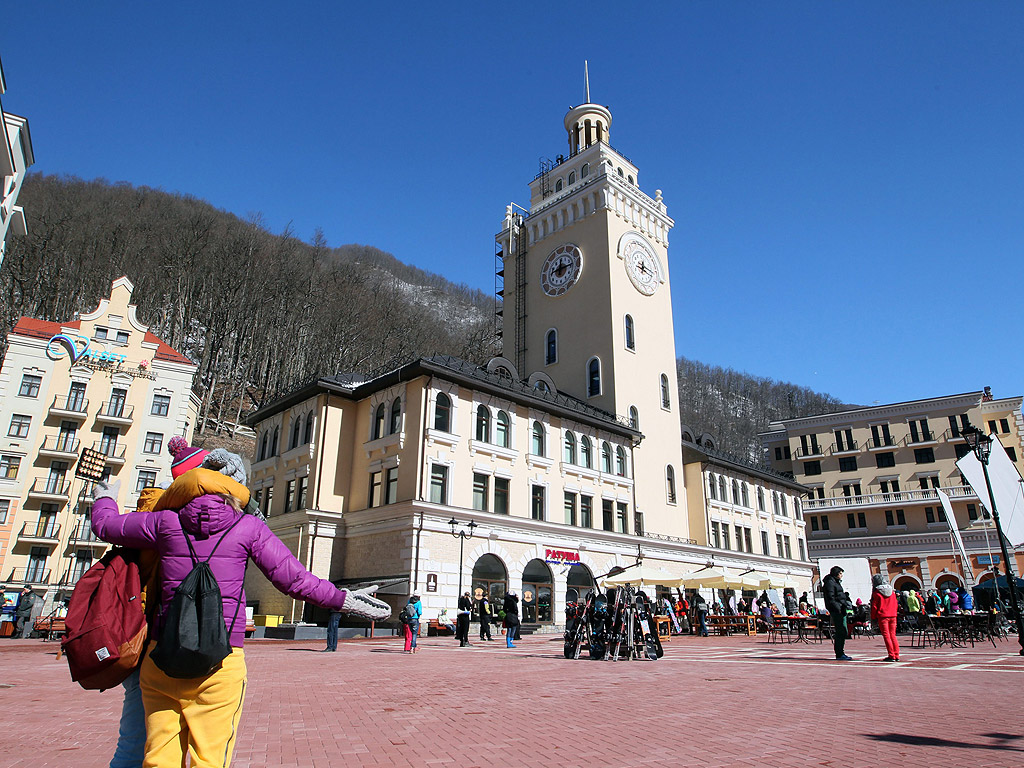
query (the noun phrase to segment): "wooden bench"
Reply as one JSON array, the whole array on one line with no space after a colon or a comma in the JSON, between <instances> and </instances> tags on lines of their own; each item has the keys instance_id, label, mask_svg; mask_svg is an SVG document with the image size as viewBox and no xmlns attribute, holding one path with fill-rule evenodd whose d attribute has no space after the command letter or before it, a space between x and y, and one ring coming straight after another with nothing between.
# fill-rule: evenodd
<instances>
[{"instance_id":1,"label":"wooden bench","mask_svg":"<svg viewBox=\"0 0 1024 768\"><path fill-rule=\"evenodd\" d=\"M750 636L756 635L756 617L751 615L709 615L707 618L707 625L709 629L713 629L721 635L728 635L734 633L744 633Z\"/></svg>"},{"instance_id":2,"label":"wooden bench","mask_svg":"<svg viewBox=\"0 0 1024 768\"><path fill-rule=\"evenodd\" d=\"M444 625L441 625L437 619L427 621L427 636L453 636L454 634L453 630Z\"/></svg>"},{"instance_id":3,"label":"wooden bench","mask_svg":"<svg viewBox=\"0 0 1024 768\"><path fill-rule=\"evenodd\" d=\"M33 629L42 634L45 640L53 640L58 638L66 632L66 623L64 618L60 618L48 616L36 619L33 625Z\"/></svg>"}]
</instances>

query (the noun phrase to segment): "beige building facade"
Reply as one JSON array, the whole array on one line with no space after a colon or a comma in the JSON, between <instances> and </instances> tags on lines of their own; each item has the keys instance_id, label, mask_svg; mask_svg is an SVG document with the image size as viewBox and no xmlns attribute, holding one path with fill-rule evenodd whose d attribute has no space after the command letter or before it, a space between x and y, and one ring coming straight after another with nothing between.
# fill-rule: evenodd
<instances>
[{"instance_id":1,"label":"beige building facade","mask_svg":"<svg viewBox=\"0 0 1024 768\"><path fill-rule=\"evenodd\" d=\"M867 557L874 573L883 573L899 588L933 589L956 585L968 586L993 577L993 564L1000 564L999 543L987 514L957 468L956 461L970 450L960 431L969 423L996 437L1020 472L1023 467L1021 397L994 398L987 390L773 422L762 438L774 470L791 474L809 490L803 504L811 557ZM937 491L947 492L970 563L967 569L953 550L949 524ZM1024 553L1018 547L1013 568L1018 575L1024 562Z\"/></svg>"},{"instance_id":2,"label":"beige building facade","mask_svg":"<svg viewBox=\"0 0 1024 768\"><path fill-rule=\"evenodd\" d=\"M0 534L0 576L6 585L29 583L51 598L72 589L77 580L107 547L92 534L88 519L90 483L74 476L83 448L94 448L105 457L104 473L121 481L120 508L134 510L140 488L170 481L170 460L163 448L172 435L190 436L195 425L198 402L191 390L196 366L149 331L136 317L131 281L123 277L113 282L109 298L101 300L96 309L64 324L22 317L7 338L8 346L0 373Z\"/></svg>"},{"instance_id":3,"label":"beige building facade","mask_svg":"<svg viewBox=\"0 0 1024 768\"><path fill-rule=\"evenodd\" d=\"M28 232L23 209L17 205L18 197L29 167L34 164L34 156L28 122L26 118L5 111L0 101L0 125L3 129L0 147L0 268L3 262L8 235L24 235ZM4 95L7 87L1 62L0 65L0 96Z\"/></svg>"},{"instance_id":4,"label":"beige building facade","mask_svg":"<svg viewBox=\"0 0 1024 768\"><path fill-rule=\"evenodd\" d=\"M590 103L571 109L565 120L571 150L532 179L530 209L509 205L497 239L504 355L482 367L447 356L418 360L380 377L327 376L261 409L248 420L258 433L250 486L275 532L314 573L339 583L382 583L396 610L412 589L421 593L427 619L455 606L459 590L501 597L509 588L521 594L526 623L561 624L567 591L589 589L595 578L638 557L680 576L712 564L789 575L810 587L811 564L800 560L794 543L788 557L709 546L706 519L690 504L679 415L669 274L668 233L673 225L659 191L653 199L639 190L637 168L608 144L611 116L606 107ZM276 592L259 573L249 573L246 592L258 613L282 615L286 621L321 621L325 616ZM796 543L799 527L793 519L787 533ZM772 534L784 524L769 520Z\"/></svg>"}]
</instances>

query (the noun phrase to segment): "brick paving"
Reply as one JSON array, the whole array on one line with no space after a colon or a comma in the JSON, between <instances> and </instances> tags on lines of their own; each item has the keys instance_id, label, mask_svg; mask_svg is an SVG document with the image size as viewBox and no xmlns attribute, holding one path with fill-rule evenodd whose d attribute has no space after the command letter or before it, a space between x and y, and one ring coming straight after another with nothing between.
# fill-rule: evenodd
<instances>
[{"instance_id":1,"label":"brick paving","mask_svg":"<svg viewBox=\"0 0 1024 768\"><path fill-rule=\"evenodd\" d=\"M767 644L763 638L675 638L660 661L602 662L563 660L560 636L528 636L509 650L501 639L460 650L450 638L424 638L416 656L403 654L398 639L342 641L336 654L319 653L320 643L271 641L248 643L249 689L234 763L236 767L405 766L615 767L700 765L713 767L896 766L908 768L962 765L1005 768L1024 764L1021 706L1024 664L1015 641L957 649L904 649L902 664L885 664L881 638L860 638L846 645L855 662L831 661L830 645ZM0 639L0 729L4 766L71 766L87 768L106 766L113 748L121 691L87 692L70 682L66 663L55 660L55 643Z\"/></svg>"}]
</instances>

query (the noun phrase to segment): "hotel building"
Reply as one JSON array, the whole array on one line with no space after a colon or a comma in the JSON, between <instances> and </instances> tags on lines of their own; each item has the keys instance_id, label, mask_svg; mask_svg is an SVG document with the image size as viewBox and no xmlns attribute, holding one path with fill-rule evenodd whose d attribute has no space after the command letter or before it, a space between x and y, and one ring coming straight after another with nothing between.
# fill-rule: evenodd
<instances>
[{"instance_id":1,"label":"hotel building","mask_svg":"<svg viewBox=\"0 0 1024 768\"><path fill-rule=\"evenodd\" d=\"M3 141L0 145L0 205L0 267L3 262L8 234L26 235L27 230L25 216L22 208L16 204L27 170L34 162L34 157L28 122L26 118L5 111L0 100L0 124L3 128ZM0 96L4 95L6 87L2 64L0 62Z\"/></svg>"}]
</instances>

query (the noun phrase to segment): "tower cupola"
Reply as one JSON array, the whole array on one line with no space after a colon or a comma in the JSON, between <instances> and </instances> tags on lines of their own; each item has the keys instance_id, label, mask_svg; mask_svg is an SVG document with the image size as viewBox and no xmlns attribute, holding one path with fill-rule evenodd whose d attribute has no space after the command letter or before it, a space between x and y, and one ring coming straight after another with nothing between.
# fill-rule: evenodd
<instances>
[{"instance_id":1,"label":"tower cupola","mask_svg":"<svg viewBox=\"0 0 1024 768\"><path fill-rule=\"evenodd\" d=\"M612 120L610 110L604 106L591 103L590 96L588 66L585 61L585 99L584 103L570 109L564 119L564 124L568 134L570 156L575 154L598 142L609 143L609 130Z\"/></svg>"}]
</instances>

